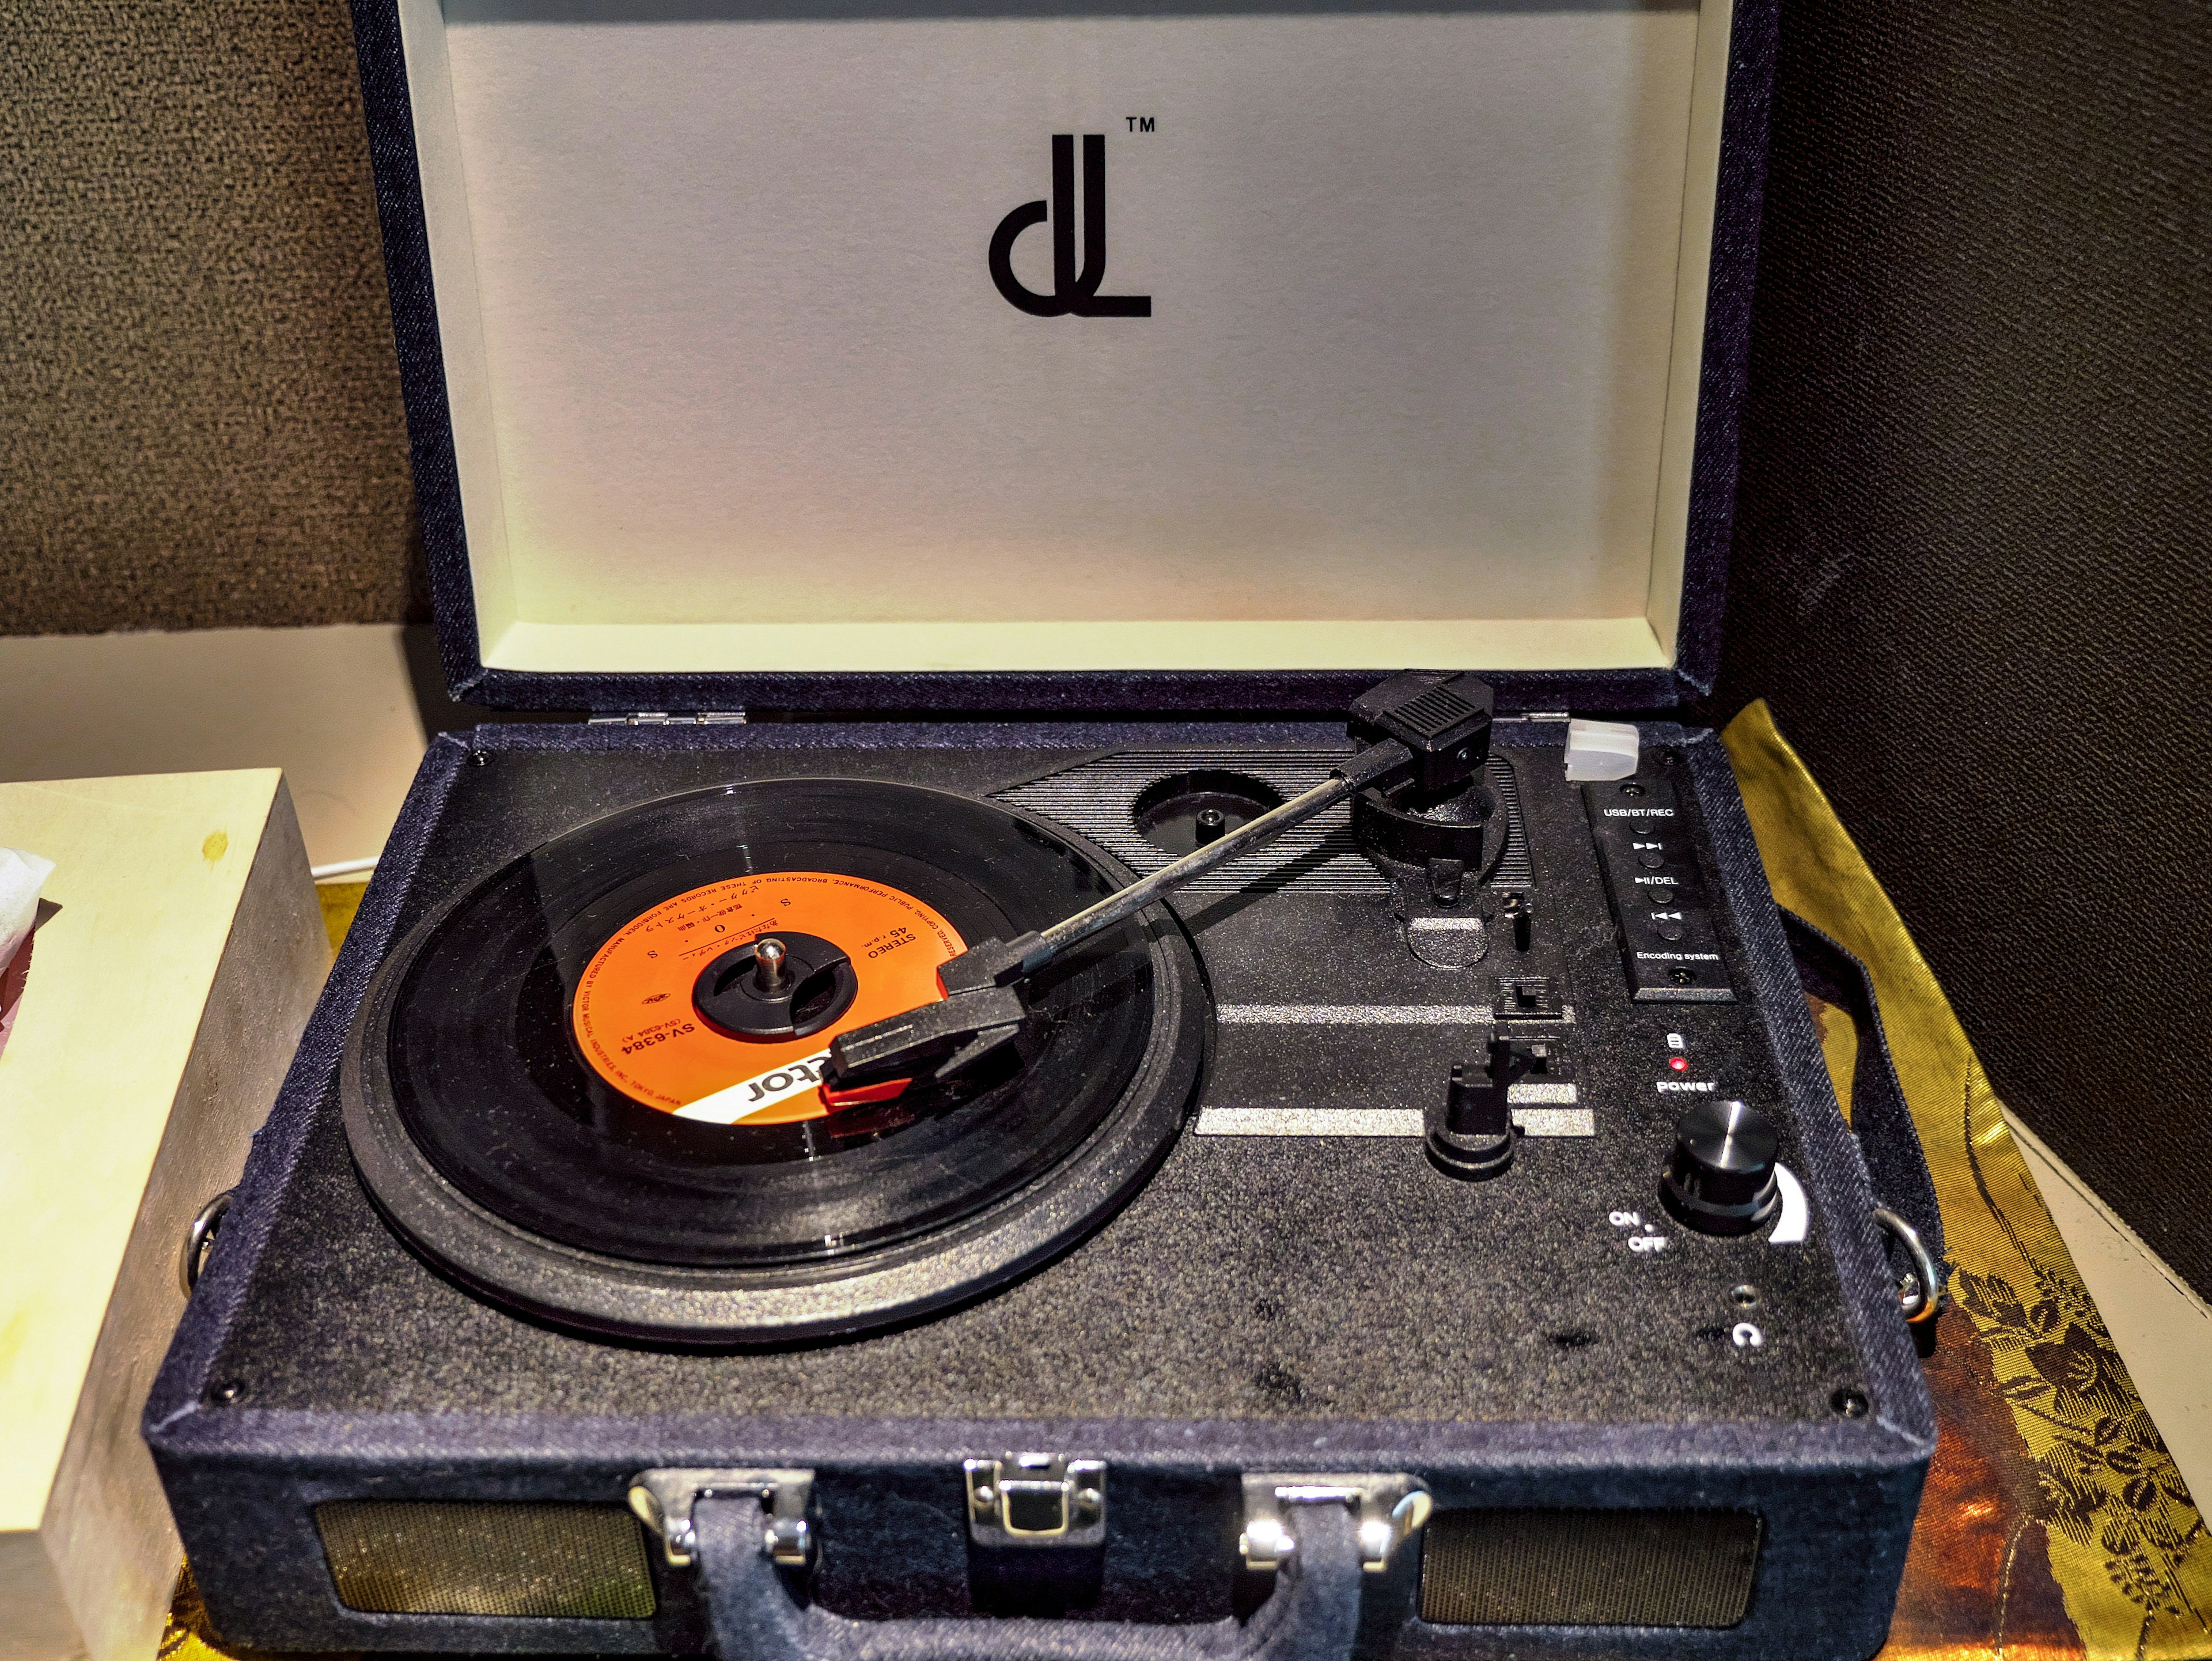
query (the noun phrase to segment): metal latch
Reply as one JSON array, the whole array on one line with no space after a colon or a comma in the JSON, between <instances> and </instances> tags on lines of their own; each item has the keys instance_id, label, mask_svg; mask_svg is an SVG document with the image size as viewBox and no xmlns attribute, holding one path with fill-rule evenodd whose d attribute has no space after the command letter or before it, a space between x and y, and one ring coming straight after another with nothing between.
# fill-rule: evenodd
<instances>
[{"instance_id":1,"label":"metal latch","mask_svg":"<svg viewBox=\"0 0 2212 1661\"><path fill-rule=\"evenodd\" d=\"M673 1468L646 1470L632 1479L628 1490L629 1505L642 1523L662 1540L665 1559L672 1567L689 1567L695 1560L698 1542L692 1518L694 1504L699 1499L749 1494L759 1500L766 1514L763 1541L763 1552L781 1566L803 1568L810 1560L813 1533L807 1516L814 1474L811 1469Z\"/></svg>"},{"instance_id":2,"label":"metal latch","mask_svg":"<svg viewBox=\"0 0 2212 1661\"><path fill-rule=\"evenodd\" d=\"M1247 1474L1243 1479L1244 1525L1238 1548L1248 1570L1274 1571L1295 1549L1295 1538L1284 1523L1284 1510L1292 1505L1342 1505L1356 1512L1363 1567L1370 1573L1385 1573L1398 1546L1422 1529L1432 1510L1432 1498L1415 1478L1403 1474Z\"/></svg>"},{"instance_id":3,"label":"metal latch","mask_svg":"<svg viewBox=\"0 0 2212 1661\"><path fill-rule=\"evenodd\" d=\"M1105 1462L1047 1453L1008 1453L998 1458L964 1460L970 1538L978 1545L988 1547L1025 1546L1086 1547L1103 1543L1106 1533Z\"/></svg>"},{"instance_id":4,"label":"metal latch","mask_svg":"<svg viewBox=\"0 0 2212 1661\"><path fill-rule=\"evenodd\" d=\"M722 711L705 710L692 712L639 711L592 715L587 719L587 725L671 726L746 724L746 713L740 709Z\"/></svg>"}]
</instances>

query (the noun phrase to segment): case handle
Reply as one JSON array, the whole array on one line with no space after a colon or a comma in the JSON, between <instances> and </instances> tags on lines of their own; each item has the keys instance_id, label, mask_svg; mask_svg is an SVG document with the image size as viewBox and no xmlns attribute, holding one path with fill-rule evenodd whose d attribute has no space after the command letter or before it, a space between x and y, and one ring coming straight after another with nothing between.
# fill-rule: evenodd
<instances>
[{"instance_id":1,"label":"case handle","mask_svg":"<svg viewBox=\"0 0 2212 1661\"><path fill-rule=\"evenodd\" d=\"M1801 983L1808 992L1848 1011L1858 1029L1860 1041L1852 1083L1851 1126L1877 1202L1875 1215L1892 1246L1893 1267L1909 1275L1915 1289L1903 1297L1906 1318L1918 1327L1930 1321L1945 1302L1947 1275L1942 1218L1935 1185L1887 1043L1872 976L1855 955L1814 925L1784 909L1782 916Z\"/></svg>"},{"instance_id":2,"label":"case handle","mask_svg":"<svg viewBox=\"0 0 2212 1661\"><path fill-rule=\"evenodd\" d=\"M1278 1571L1276 1589L1250 1619L1182 1626L1023 1618L921 1618L882 1621L855 1620L797 1602L762 1544L768 1514L757 1495L699 1498L691 1516L715 1653L725 1661L1343 1661L1352 1653L1364 1578L1357 1521L1342 1506L1302 1506L1285 1524L1296 1536L1297 1549Z\"/></svg>"}]
</instances>

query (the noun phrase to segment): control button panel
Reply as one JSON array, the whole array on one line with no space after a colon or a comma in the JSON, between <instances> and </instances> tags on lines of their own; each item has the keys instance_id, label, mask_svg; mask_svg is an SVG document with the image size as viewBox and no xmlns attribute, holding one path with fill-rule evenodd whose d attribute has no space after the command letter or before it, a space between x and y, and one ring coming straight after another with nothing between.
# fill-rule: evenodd
<instances>
[{"instance_id":1,"label":"control button panel","mask_svg":"<svg viewBox=\"0 0 2212 1661\"><path fill-rule=\"evenodd\" d=\"M1733 1002L1735 996L1698 861L1672 785L1662 778L1643 776L1583 786L1583 795L1620 944L1631 995L1638 1002Z\"/></svg>"}]
</instances>

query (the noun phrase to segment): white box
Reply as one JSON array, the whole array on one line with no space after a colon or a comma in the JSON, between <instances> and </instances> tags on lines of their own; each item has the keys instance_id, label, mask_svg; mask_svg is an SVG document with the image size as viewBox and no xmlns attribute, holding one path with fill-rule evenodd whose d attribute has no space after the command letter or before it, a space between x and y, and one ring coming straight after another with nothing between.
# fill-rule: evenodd
<instances>
[{"instance_id":1,"label":"white box","mask_svg":"<svg viewBox=\"0 0 2212 1661\"><path fill-rule=\"evenodd\" d=\"M261 770L0 785L0 843L55 861L42 893L61 908L40 928L12 1036L0 1056L0 1661L151 1656L168 1605L182 1552L137 1422L149 1387L185 1302L179 1263L190 1219L239 1175L251 1135L267 1112L328 969L330 949L292 803L279 770Z\"/></svg>"}]
</instances>

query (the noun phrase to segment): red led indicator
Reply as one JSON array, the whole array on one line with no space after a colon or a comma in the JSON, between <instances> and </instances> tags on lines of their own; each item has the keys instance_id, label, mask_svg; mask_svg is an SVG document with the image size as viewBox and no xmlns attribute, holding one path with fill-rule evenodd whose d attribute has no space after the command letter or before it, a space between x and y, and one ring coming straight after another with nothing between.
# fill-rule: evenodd
<instances>
[{"instance_id":1,"label":"red led indicator","mask_svg":"<svg viewBox=\"0 0 2212 1661\"><path fill-rule=\"evenodd\" d=\"M1675 1056L1668 1058L1668 1064L1672 1071L1679 1073L1687 1071L1689 1064L1686 1056Z\"/></svg>"}]
</instances>

